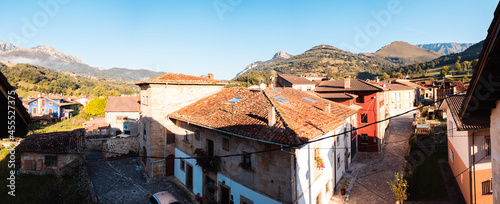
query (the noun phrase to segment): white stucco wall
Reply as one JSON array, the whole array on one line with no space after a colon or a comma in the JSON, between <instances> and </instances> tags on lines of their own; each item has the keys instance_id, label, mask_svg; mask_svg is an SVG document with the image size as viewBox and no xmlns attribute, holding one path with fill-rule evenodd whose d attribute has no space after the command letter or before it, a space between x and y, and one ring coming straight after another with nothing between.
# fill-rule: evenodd
<instances>
[{"instance_id":1,"label":"white stucco wall","mask_svg":"<svg viewBox=\"0 0 500 204\"><path fill-rule=\"evenodd\" d=\"M448 140L453 147L454 149L455 147L456 152L454 152L454 160L461 159L464 164L467 165L469 164L469 144L471 144L471 140L468 136L468 131L458 131L457 128L456 124L451 113L449 107L446 111L448 116L447 118Z\"/></svg>"},{"instance_id":2,"label":"white stucco wall","mask_svg":"<svg viewBox=\"0 0 500 204\"><path fill-rule=\"evenodd\" d=\"M500 196L499 192L500 188L500 101L497 101L496 108L491 110L490 123L490 131L492 150L491 162L492 166L493 194L493 203L500 203Z\"/></svg>"},{"instance_id":3,"label":"white stucco wall","mask_svg":"<svg viewBox=\"0 0 500 204\"><path fill-rule=\"evenodd\" d=\"M203 173L202 168L196 165L196 160L194 159L185 159L185 165L190 164L193 168L193 192L195 195L199 193L202 197L203 195ZM174 173L175 177L185 185L186 185L186 167L184 171L183 172L180 168L180 164L181 160L179 159L175 159L175 161L174 168L175 166ZM181 151L176 148L175 153L176 157L190 157L190 156Z\"/></svg>"},{"instance_id":4,"label":"white stucco wall","mask_svg":"<svg viewBox=\"0 0 500 204\"><path fill-rule=\"evenodd\" d=\"M234 204L235 203L240 203L240 197L243 196L251 200L255 204L261 203L270 204L277 204L281 203L270 198L256 192L234 181L222 174L218 173L217 176L217 181L221 183L222 183L223 181L226 186L230 187L230 192L233 197Z\"/></svg>"},{"instance_id":5,"label":"white stucco wall","mask_svg":"<svg viewBox=\"0 0 500 204\"><path fill-rule=\"evenodd\" d=\"M350 153L351 138L351 134L347 132L347 136L342 135L306 145L301 148L296 150L297 166L297 187L298 203L316 203L317 196L321 193L321 202L329 202L336 184L340 181L342 176L345 172L345 155L346 151ZM345 119L346 123L340 126L334 130L325 134L317 139L333 135L344 132L344 128L350 124L350 117ZM325 168L322 170L318 170L314 159L315 149L318 149L319 155L323 160ZM339 168L336 168L335 163L339 155L340 159L340 164ZM329 181L329 192L326 191L326 186ZM350 159L346 160L350 163ZM348 132L351 129L347 129Z\"/></svg>"}]
</instances>

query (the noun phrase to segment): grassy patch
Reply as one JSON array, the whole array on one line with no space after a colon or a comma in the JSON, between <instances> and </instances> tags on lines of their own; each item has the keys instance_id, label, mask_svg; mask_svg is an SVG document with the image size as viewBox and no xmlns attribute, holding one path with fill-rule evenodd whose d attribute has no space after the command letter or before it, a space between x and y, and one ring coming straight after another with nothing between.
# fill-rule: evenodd
<instances>
[{"instance_id":1,"label":"grassy patch","mask_svg":"<svg viewBox=\"0 0 500 204\"><path fill-rule=\"evenodd\" d=\"M447 159L447 152L439 152L426 157L422 165L418 166L412 176L411 180L411 184L408 191L409 195L408 200L417 201L448 201L446 189L441 173L438 162L438 160Z\"/></svg>"},{"instance_id":2,"label":"grassy patch","mask_svg":"<svg viewBox=\"0 0 500 204\"><path fill-rule=\"evenodd\" d=\"M38 124L31 124L29 129L33 130L33 133L47 133L60 131L77 129L83 127L82 125L86 120L83 115L85 114L81 113L69 119L64 120L54 123L46 125Z\"/></svg>"},{"instance_id":3,"label":"grassy patch","mask_svg":"<svg viewBox=\"0 0 500 204\"><path fill-rule=\"evenodd\" d=\"M86 203L86 196L88 193L88 185L85 183L81 183L77 176L35 175L26 174L16 175L15 182L15 197L7 194L7 192L11 190L7 187L9 181L7 179L10 175L9 171L15 169L8 168L8 157L7 157L0 161L0 197L1 203ZM20 162L16 161L16 170L18 170L20 166ZM20 155L16 153L16 158L20 158ZM2 155L4 154L4 150L2 150Z\"/></svg>"}]
</instances>

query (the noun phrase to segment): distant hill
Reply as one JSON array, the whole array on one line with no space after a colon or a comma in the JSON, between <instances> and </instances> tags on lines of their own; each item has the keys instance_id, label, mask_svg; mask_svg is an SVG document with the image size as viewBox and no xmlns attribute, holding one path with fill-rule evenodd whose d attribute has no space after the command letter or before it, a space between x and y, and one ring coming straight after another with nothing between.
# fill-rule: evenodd
<instances>
[{"instance_id":1,"label":"distant hill","mask_svg":"<svg viewBox=\"0 0 500 204\"><path fill-rule=\"evenodd\" d=\"M19 95L22 96L21 92L28 93L36 92L47 93L54 93L66 95L72 95L76 96L83 95L89 96L131 94L138 93L139 89L137 86L132 83L114 82L75 75L75 74L64 73L40 66L30 65L31 64L0 63L0 70L6 77L11 85L15 87Z\"/></svg>"},{"instance_id":2,"label":"distant hill","mask_svg":"<svg viewBox=\"0 0 500 204\"><path fill-rule=\"evenodd\" d=\"M416 46L426 49L432 50L437 52L443 55L447 55L451 54L458 53L465 51L468 48L474 44L475 43L462 43L452 42L450 43L442 43L422 44L417 44Z\"/></svg>"},{"instance_id":3,"label":"distant hill","mask_svg":"<svg viewBox=\"0 0 500 204\"><path fill-rule=\"evenodd\" d=\"M418 72L419 68L423 70L433 68L437 66L441 66L451 64L453 64L460 59L461 62L466 61L472 62L477 60L478 59L483 47L484 40L482 41L477 43L471 46L462 52L453 54L446 55L427 62L417 63L411 65L405 66L400 68L400 70L410 71L411 72Z\"/></svg>"},{"instance_id":4,"label":"distant hill","mask_svg":"<svg viewBox=\"0 0 500 204\"><path fill-rule=\"evenodd\" d=\"M76 56L64 53L54 48L47 46L40 46L29 48L19 47L7 42L0 41L0 61L6 62L23 63L28 63L34 65L42 66L65 72L71 72L83 76L103 78L116 81L137 81L158 76L165 73L161 72L156 72L149 70L142 69L138 70L136 69L116 68L120 70L112 69L105 69L93 67L87 64L80 58Z\"/></svg>"},{"instance_id":5,"label":"distant hill","mask_svg":"<svg viewBox=\"0 0 500 204\"><path fill-rule=\"evenodd\" d=\"M378 56L383 57L397 64L406 65L421 62L425 62L437 58L441 56L441 54L431 50L421 48L402 41L395 41L390 44L383 47L374 53L373 54Z\"/></svg>"},{"instance_id":6,"label":"distant hill","mask_svg":"<svg viewBox=\"0 0 500 204\"><path fill-rule=\"evenodd\" d=\"M361 72L367 72L362 76L373 76L367 78L373 78L374 75L383 71L388 71L398 66L397 65L379 56L371 54L357 54L345 51L329 45L320 45L312 48L299 55L291 55L283 51L276 53L272 59L265 61L257 61L250 64L234 78L247 74L253 71L262 72L276 71L277 73L313 75L320 76L327 76L335 78L343 77L345 75L351 75L356 76Z\"/></svg>"}]
</instances>

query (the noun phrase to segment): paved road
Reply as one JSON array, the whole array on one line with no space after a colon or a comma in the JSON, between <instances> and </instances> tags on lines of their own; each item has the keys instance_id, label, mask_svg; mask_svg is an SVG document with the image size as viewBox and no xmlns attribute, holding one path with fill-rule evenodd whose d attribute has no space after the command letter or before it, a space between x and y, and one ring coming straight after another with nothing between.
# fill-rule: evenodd
<instances>
[{"instance_id":1,"label":"paved road","mask_svg":"<svg viewBox=\"0 0 500 204\"><path fill-rule=\"evenodd\" d=\"M411 128L411 124L413 120L413 112L392 119L386 133L382 152L376 153L367 153L361 152L357 154L355 160L351 166L352 172L345 175L351 182L348 199L345 203L395 203L391 188L388 182L394 179L394 173L402 169L402 165L404 165L404 156L409 150L408 139L410 135ZM337 202L339 201L339 196L336 196Z\"/></svg>"},{"instance_id":2,"label":"paved road","mask_svg":"<svg viewBox=\"0 0 500 204\"><path fill-rule=\"evenodd\" d=\"M137 162L139 162L137 158L128 158L111 161L107 161L99 160L88 163L88 171L89 177L92 182L94 190L99 197L100 203L148 203L148 199L151 194L162 191L169 191L182 203L193 203L192 196L185 192L184 188L179 185L178 181L174 178L163 179L154 181L148 181L145 174L142 166Z\"/></svg>"}]
</instances>

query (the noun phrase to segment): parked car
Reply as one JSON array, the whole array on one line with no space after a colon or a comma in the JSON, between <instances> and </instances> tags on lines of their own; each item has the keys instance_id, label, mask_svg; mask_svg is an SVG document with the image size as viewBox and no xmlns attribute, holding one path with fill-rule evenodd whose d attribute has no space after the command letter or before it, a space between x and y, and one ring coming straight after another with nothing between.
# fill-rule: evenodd
<instances>
[{"instance_id":1,"label":"parked car","mask_svg":"<svg viewBox=\"0 0 500 204\"><path fill-rule=\"evenodd\" d=\"M149 204L180 204L174 196L167 191L164 191L156 193L149 198Z\"/></svg>"}]
</instances>

